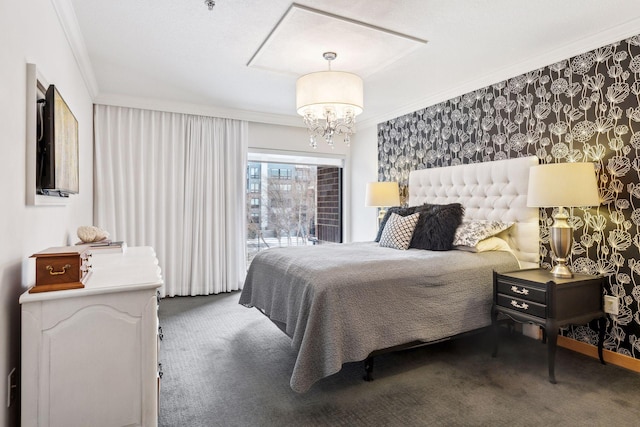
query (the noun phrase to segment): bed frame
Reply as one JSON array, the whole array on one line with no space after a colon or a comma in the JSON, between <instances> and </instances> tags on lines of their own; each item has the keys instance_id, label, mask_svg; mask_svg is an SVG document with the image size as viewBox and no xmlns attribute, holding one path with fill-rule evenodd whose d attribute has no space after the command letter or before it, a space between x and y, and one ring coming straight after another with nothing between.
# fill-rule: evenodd
<instances>
[{"instance_id":1,"label":"bed frame","mask_svg":"<svg viewBox=\"0 0 640 427\"><path fill-rule=\"evenodd\" d=\"M539 163L538 157L532 156L519 158L412 171L409 177L409 206L417 206L425 203L434 204L460 203L465 209L465 220L498 220L515 224L499 236L508 242L520 264L521 269L539 267L539 208L527 207L529 168ZM366 381L372 381L373 358L377 355L434 343L414 342L372 352L364 362ZM449 337L437 342L455 337Z\"/></svg>"}]
</instances>

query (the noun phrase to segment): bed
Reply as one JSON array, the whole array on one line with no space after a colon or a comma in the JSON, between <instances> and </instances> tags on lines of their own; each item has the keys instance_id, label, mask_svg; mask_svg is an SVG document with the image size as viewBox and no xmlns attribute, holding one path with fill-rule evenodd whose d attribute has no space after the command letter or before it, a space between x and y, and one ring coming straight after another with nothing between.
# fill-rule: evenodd
<instances>
[{"instance_id":1,"label":"bed","mask_svg":"<svg viewBox=\"0 0 640 427\"><path fill-rule=\"evenodd\" d=\"M464 221L502 221L511 225L498 236L509 244L510 251L471 252L466 250L399 250L381 246L375 242L309 246L301 248L275 248L259 253L251 263L239 302L248 307L256 307L292 339L292 347L298 352L290 382L293 391L304 392L320 379L339 371L344 363L366 360L382 351L412 343L430 343L489 326L493 271L501 272L538 265L539 209L526 207L529 167L538 163L536 156L415 171L409 177L409 206L460 204L464 207Z\"/></svg>"}]
</instances>

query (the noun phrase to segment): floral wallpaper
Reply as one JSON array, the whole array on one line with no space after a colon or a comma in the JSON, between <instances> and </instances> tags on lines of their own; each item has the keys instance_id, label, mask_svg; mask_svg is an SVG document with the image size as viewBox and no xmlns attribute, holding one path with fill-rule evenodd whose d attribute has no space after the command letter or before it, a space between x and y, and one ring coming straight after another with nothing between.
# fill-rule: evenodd
<instances>
[{"instance_id":1,"label":"floral wallpaper","mask_svg":"<svg viewBox=\"0 0 640 427\"><path fill-rule=\"evenodd\" d=\"M496 160L537 154L542 163L567 162L593 162L597 167L601 207L587 209L572 209L571 220L575 228L570 267L576 272L606 275L605 294L618 297L619 316L607 316L606 349L640 359L640 39L639 35L576 56L388 121L378 125L379 181L398 181L406 188L410 170ZM542 267L550 268L549 226L553 223L552 210L541 209L540 257ZM597 333L593 325L569 327L563 334L596 346Z\"/></svg>"}]
</instances>

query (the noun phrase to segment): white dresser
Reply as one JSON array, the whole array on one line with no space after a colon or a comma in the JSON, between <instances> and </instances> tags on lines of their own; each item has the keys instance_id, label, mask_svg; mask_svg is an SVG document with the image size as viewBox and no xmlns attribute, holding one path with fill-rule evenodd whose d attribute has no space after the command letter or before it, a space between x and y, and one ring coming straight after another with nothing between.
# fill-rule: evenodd
<instances>
[{"instance_id":1,"label":"white dresser","mask_svg":"<svg viewBox=\"0 0 640 427\"><path fill-rule=\"evenodd\" d=\"M118 426L156 426L158 415L158 337L157 292L162 283L161 271L152 247L130 247L119 253L106 253L95 250L88 255L87 263L90 267L83 289L21 294L22 317L21 418L23 426L81 427Z\"/></svg>"}]
</instances>

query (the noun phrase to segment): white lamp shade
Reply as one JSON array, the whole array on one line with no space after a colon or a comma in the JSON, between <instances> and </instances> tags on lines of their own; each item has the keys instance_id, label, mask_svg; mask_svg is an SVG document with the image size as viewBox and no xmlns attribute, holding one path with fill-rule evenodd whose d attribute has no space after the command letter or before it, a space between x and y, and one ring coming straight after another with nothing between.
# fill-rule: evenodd
<instances>
[{"instance_id":1,"label":"white lamp shade","mask_svg":"<svg viewBox=\"0 0 640 427\"><path fill-rule=\"evenodd\" d=\"M298 114L304 116L306 112L310 110L318 117L324 117L325 107L333 108L339 117L344 117L346 109L352 109L355 116L363 112L363 82L360 77L352 73L336 71L322 71L308 74L299 78L296 83L296 106Z\"/></svg>"},{"instance_id":2,"label":"white lamp shade","mask_svg":"<svg viewBox=\"0 0 640 427\"><path fill-rule=\"evenodd\" d=\"M366 207L383 207L396 206L400 204L399 190L398 182L371 182L366 185L365 204Z\"/></svg>"},{"instance_id":3,"label":"white lamp shade","mask_svg":"<svg viewBox=\"0 0 640 427\"><path fill-rule=\"evenodd\" d=\"M532 207L567 207L598 206L600 202L594 164L589 162L582 163L559 163L538 165L530 168L527 206Z\"/></svg>"}]
</instances>

